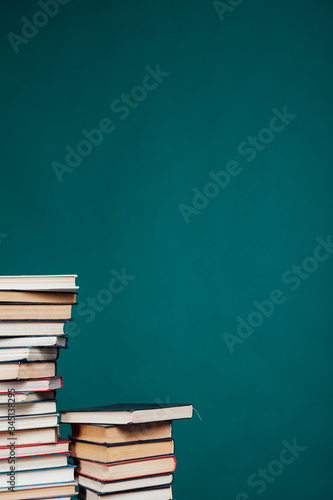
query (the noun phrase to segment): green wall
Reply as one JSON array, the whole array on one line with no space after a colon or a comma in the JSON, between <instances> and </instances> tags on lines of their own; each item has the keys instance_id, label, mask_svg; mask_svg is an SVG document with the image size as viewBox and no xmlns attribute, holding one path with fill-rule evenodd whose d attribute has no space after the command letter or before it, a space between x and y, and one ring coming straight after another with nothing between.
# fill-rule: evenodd
<instances>
[{"instance_id":1,"label":"green wall","mask_svg":"<svg viewBox=\"0 0 333 500\"><path fill-rule=\"evenodd\" d=\"M3 0L0 7L1 45L1 133L0 236L1 274L78 273L80 293L68 351L61 353L58 372L64 376L64 389L58 392L60 409L120 402L192 402L200 415L175 425L177 465L173 495L179 499L332 499L332 284L333 258L328 240L333 228L332 193L332 2L328 0L230 0L216 5L204 0L133 1L63 0L53 18L34 14L41 9L36 1ZM96 145L85 144L82 130L90 131L98 126L104 130L91 137ZM133 279L110 281L122 268ZM67 145L87 155L66 158ZM37 31L20 19L24 16L42 26ZM285 452L295 439L302 451ZM103 292L110 284L114 293ZM266 317L257 311L264 306Z\"/></svg>"}]
</instances>

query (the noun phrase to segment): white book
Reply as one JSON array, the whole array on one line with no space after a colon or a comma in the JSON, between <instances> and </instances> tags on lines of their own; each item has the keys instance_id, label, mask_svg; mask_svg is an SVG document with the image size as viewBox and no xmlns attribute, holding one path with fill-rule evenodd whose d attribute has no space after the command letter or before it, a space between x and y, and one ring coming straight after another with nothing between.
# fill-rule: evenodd
<instances>
[{"instance_id":1,"label":"white book","mask_svg":"<svg viewBox=\"0 0 333 500\"><path fill-rule=\"evenodd\" d=\"M74 292L79 288L75 283L76 275L39 275L31 276L24 275L20 276L0 276L0 290L5 290L18 291L22 290L37 291L72 292Z\"/></svg>"},{"instance_id":2,"label":"white book","mask_svg":"<svg viewBox=\"0 0 333 500\"><path fill-rule=\"evenodd\" d=\"M51 391L62 388L62 378L58 376L57 377L37 379L17 380L10 380L10 384L6 381L0 381L0 394L7 394L9 390L14 389L15 393Z\"/></svg>"},{"instance_id":3,"label":"white book","mask_svg":"<svg viewBox=\"0 0 333 500\"><path fill-rule=\"evenodd\" d=\"M15 458L15 463L13 464L16 472L28 470L45 469L50 468L63 467L67 466L67 454L56 454L50 455L31 457L23 458ZM0 462L0 473L5 472L9 472L11 465L7 459L2 459Z\"/></svg>"},{"instance_id":4,"label":"white book","mask_svg":"<svg viewBox=\"0 0 333 500\"><path fill-rule=\"evenodd\" d=\"M61 439L55 442L46 442L43 444L37 444L33 443L28 445L19 445L15 443L15 454L16 458L33 457L42 455L69 454L69 441L63 440ZM5 446L0 446L0 459L4 459L8 460L10 458L11 446L9 445L10 437ZM54 437L52 436L52 440L54 441ZM16 438L16 443L18 440Z\"/></svg>"},{"instance_id":5,"label":"white book","mask_svg":"<svg viewBox=\"0 0 333 500\"><path fill-rule=\"evenodd\" d=\"M38 415L56 413L56 401L48 401L48 400L37 402L16 404L16 399L15 402L15 417L19 416ZM13 403L6 404L0 405L0 418L7 418L8 412L12 407L8 406Z\"/></svg>"},{"instance_id":6,"label":"white book","mask_svg":"<svg viewBox=\"0 0 333 500\"><path fill-rule=\"evenodd\" d=\"M25 336L46 336L50 335L55 336L64 335L64 325L68 322L66 321L0 321L0 337L8 337L16 336L20 337Z\"/></svg>"},{"instance_id":7,"label":"white book","mask_svg":"<svg viewBox=\"0 0 333 500\"><path fill-rule=\"evenodd\" d=\"M29 336L7 337L0 338L0 349L13 348L32 348L44 347L57 348L55 347L63 348L67 347L68 337L63 333L58 336ZM0 325L1 328L1 322Z\"/></svg>"},{"instance_id":8,"label":"white book","mask_svg":"<svg viewBox=\"0 0 333 500\"><path fill-rule=\"evenodd\" d=\"M79 474L75 474L75 478L79 485L99 493L103 496L107 494L141 489L154 488L164 486L168 488L173 481L173 474L168 474L151 476L147 476L139 478L106 482L102 482Z\"/></svg>"},{"instance_id":9,"label":"white book","mask_svg":"<svg viewBox=\"0 0 333 500\"><path fill-rule=\"evenodd\" d=\"M16 472L13 480L14 484L14 489L16 487L44 485L64 483L72 481L74 478L74 471L75 467L69 465L64 467L49 469L43 469L28 471ZM0 474L0 491L7 491L9 486L7 482L9 477L6 472L4 472Z\"/></svg>"},{"instance_id":10,"label":"white book","mask_svg":"<svg viewBox=\"0 0 333 500\"><path fill-rule=\"evenodd\" d=\"M4 348L0 348L0 363L9 362L32 361L53 361L57 360L59 351L58 347L19 347L11 348L8 347Z\"/></svg>"},{"instance_id":11,"label":"white book","mask_svg":"<svg viewBox=\"0 0 333 500\"><path fill-rule=\"evenodd\" d=\"M129 492L115 493L107 495L103 495L103 500L167 500L172 499L172 494L171 487L167 487L167 488L148 490L135 491ZM86 490L84 495L85 500L100 500L100 495L95 492L90 490Z\"/></svg>"},{"instance_id":12,"label":"white book","mask_svg":"<svg viewBox=\"0 0 333 500\"><path fill-rule=\"evenodd\" d=\"M15 396L15 404L18 404L31 402L35 402L47 400L54 399L56 394L55 391L46 391L44 392L38 392L20 393L16 393ZM8 402L9 398L7 393L3 394L0 394L0 405L3 404L8 405Z\"/></svg>"},{"instance_id":13,"label":"white book","mask_svg":"<svg viewBox=\"0 0 333 500\"><path fill-rule=\"evenodd\" d=\"M15 421L13 426L15 429L15 431L31 429L35 429L52 427L56 427L58 423L58 413L52 413L54 414L31 416L19 416L15 417ZM9 427L11 427L10 421L8 415L0 417L0 432L7 431Z\"/></svg>"}]
</instances>

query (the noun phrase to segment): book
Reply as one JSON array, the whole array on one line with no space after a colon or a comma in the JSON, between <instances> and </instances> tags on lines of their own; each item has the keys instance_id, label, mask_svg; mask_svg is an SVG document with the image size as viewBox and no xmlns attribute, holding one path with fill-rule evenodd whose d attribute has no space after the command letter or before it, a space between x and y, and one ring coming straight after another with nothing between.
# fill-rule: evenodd
<instances>
[{"instance_id":1,"label":"book","mask_svg":"<svg viewBox=\"0 0 333 500\"><path fill-rule=\"evenodd\" d=\"M165 455L172 455L174 452L174 440L170 440L143 442L122 444L118 445L112 444L105 445L73 440L70 446L71 457L90 460L97 462L107 463L152 457L157 457Z\"/></svg>"},{"instance_id":2,"label":"book","mask_svg":"<svg viewBox=\"0 0 333 500\"><path fill-rule=\"evenodd\" d=\"M60 498L63 500L67 500L70 496L75 495L75 483L73 480L72 482L62 483L61 484L41 487L42 486L30 487L15 487L15 491L2 491L0 495L1 500L30 500L37 499L56 498Z\"/></svg>"},{"instance_id":3,"label":"book","mask_svg":"<svg viewBox=\"0 0 333 500\"><path fill-rule=\"evenodd\" d=\"M55 347L45 347L41 348L37 347L21 347L11 348L0 348L0 363L6 362L25 361L48 361L57 360L59 352L59 349Z\"/></svg>"},{"instance_id":4,"label":"book","mask_svg":"<svg viewBox=\"0 0 333 500\"><path fill-rule=\"evenodd\" d=\"M33 379L53 377L56 375L56 362L21 362L17 363L0 363L0 380L25 379Z\"/></svg>"},{"instance_id":5,"label":"book","mask_svg":"<svg viewBox=\"0 0 333 500\"><path fill-rule=\"evenodd\" d=\"M15 487L44 485L71 482L74 478L74 471L75 467L68 465L68 466L49 469L43 469L27 471L20 471L15 473ZM0 474L0 495L3 490L8 490L8 484L7 482L9 477L5 471Z\"/></svg>"},{"instance_id":6,"label":"book","mask_svg":"<svg viewBox=\"0 0 333 500\"><path fill-rule=\"evenodd\" d=\"M151 422L153 423L125 425L118 426L101 424L100 425L86 424L71 424L72 432L71 438L74 439L104 444L111 444L143 441L169 439L172 437L172 426L171 422Z\"/></svg>"},{"instance_id":7,"label":"book","mask_svg":"<svg viewBox=\"0 0 333 500\"><path fill-rule=\"evenodd\" d=\"M27 320L38 320L42 321L53 320L66 320L71 319L71 315L72 305L52 304L53 305L41 304L6 304L0 303L0 315L1 321L8 320L18 320L22 321Z\"/></svg>"},{"instance_id":8,"label":"book","mask_svg":"<svg viewBox=\"0 0 333 500\"><path fill-rule=\"evenodd\" d=\"M144 489L171 485L173 481L173 474L167 474L148 476L132 479L102 482L92 478L76 473L75 478L79 485L96 492L104 496L104 495L112 493L122 492L140 489Z\"/></svg>"},{"instance_id":9,"label":"book","mask_svg":"<svg viewBox=\"0 0 333 500\"><path fill-rule=\"evenodd\" d=\"M48 454L50 455L36 456L32 456L28 457L20 458L16 456L14 462L8 461L8 459L0 459L0 474L3 472L10 472L10 465L14 463L15 471L16 472L28 470L43 469L61 467L67 466L67 460L68 454Z\"/></svg>"},{"instance_id":10,"label":"book","mask_svg":"<svg viewBox=\"0 0 333 500\"><path fill-rule=\"evenodd\" d=\"M16 404L15 400L15 416L39 415L44 414L52 413L56 413L56 399L52 400L48 400L37 402L26 403ZM7 411L12 408L12 403L6 404L0 405L0 419L5 414L7 415L11 413Z\"/></svg>"},{"instance_id":11,"label":"book","mask_svg":"<svg viewBox=\"0 0 333 500\"><path fill-rule=\"evenodd\" d=\"M107 424L120 425L149 422L164 421L180 419L192 418L193 412L193 405L156 404L118 404L84 409L74 410L62 412L61 423L88 423Z\"/></svg>"},{"instance_id":12,"label":"book","mask_svg":"<svg viewBox=\"0 0 333 500\"><path fill-rule=\"evenodd\" d=\"M53 413L49 414L38 415L24 416L15 416L15 421L14 425L15 429L15 433L20 430L47 428L48 427L54 427L58 425L58 413ZM6 431L11 424L9 424L11 418L7 416L0 417L0 431Z\"/></svg>"},{"instance_id":13,"label":"book","mask_svg":"<svg viewBox=\"0 0 333 500\"><path fill-rule=\"evenodd\" d=\"M68 342L68 338L64 333L60 336L43 336L37 337L33 336L17 337L0 337L0 349L11 348L27 348L31 347L35 348L42 347L50 347L67 348Z\"/></svg>"},{"instance_id":14,"label":"book","mask_svg":"<svg viewBox=\"0 0 333 500\"><path fill-rule=\"evenodd\" d=\"M6 291L0 290L0 303L27 304L32 304L36 303L41 304L76 304L76 293L52 292L24 291Z\"/></svg>"},{"instance_id":15,"label":"book","mask_svg":"<svg viewBox=\"0 0 333 500\"><path fill-rule=\"evenodd\" d=\"M38 321L4 321L0 320L0 337L25 336L33 336L64 335L64 326L67 321L50 321L46 322Z\"/></svg>"},{"instance_id":16,"label":"book","mask_svg":"<svg viewBox=\"0 0 333 500\"><path fill-rule=\"evenodd\" d=\"M25 290L32 291L41 291L60 292L75 293L79 287L75 285L75 279L78 275L43 275L29 276L24 275L20 276L0 276L0 290L7 291L21 291Z\"/></svg>"},{"instance_id":17,"label":"book","mask_svg":"<svg viewBox=\"0 0 333 500\"><path fill-rule=\"evenodd\" d=\"M48 391L46 392L42 392L16 393L15 396L15 404L17 405L18 404L30 402L36 402L55 399L55 395L56 395L55 391ZM8 405L8 394L0 394L0 405Z\"/></svg>"},{"instance_id":18,"label":"book","mask_svg":"<svg viewBox=\"0 0 333 500\"><path fill-rule=\"evenodd\" d=\"M57 440L59 441L53 443L37 444L35 443L27 445L15 445L15 457L20 458L32 456L49 455L69 453L69 445L70 441L61 439ZM7 441L7 446L0 446L0 459L8 459L10 455L10 451L11 449Z\"/></svg>"},{"instance_id":19,"label":"book","mask_svg":"<svg viewBox=\"0 0 333 500\"><path fill-rule=\"evenodd\" d=\"M54 443L58 442L59 436L59 426L57 425L52 428L43 428L24 430L15 430L16 446L25 445L38 445ZM7 446L12 437L9 431L7 430L0 432L0 446L3 447Z\"/></svg>"},{"instance_id":20,"label":"book","mask_svg":"<svg viewBox=\"0 0 333 500\"><path fill-rule=\"evenodd\" d=\"M159 474L173 473L176 467L176 458L171 454L170 456L157 457L138 460L133 460L108 464L104 464L96 462L73 458L74 462L77 466L77 473L102 481L107 481L122 480L136 477Z\"/></svg>"},{"instance_id":21,"label":"book","mask_svg":"<svg viewBox=\"0 0 333 500\"><path fill-rule=\"evenodd\" d=\"M39 392L55 390L62 388L62 378L58 376L59 377L45 378L38 379L18 380L11 380L10 385L10 389L14 389L15 393L26 392ZM0 393L8 393L9 386L8 382L0 381Z\"/></svg>"},{"instance_id":22,"label":"book","mask_svg":"<svg viewBox=\"0 0 333 500\"><path fill-rule=\"evenodd\" d=\"M109 494L110 495L103 495L103 500L167 500L172 499L172 491L170 486L163 488L149 489L126 492ZM80 490L79 494L79 498L83 500L101 500L101 497L99 493L86 489L84 491Z\"/></svg>"}]
</instances>

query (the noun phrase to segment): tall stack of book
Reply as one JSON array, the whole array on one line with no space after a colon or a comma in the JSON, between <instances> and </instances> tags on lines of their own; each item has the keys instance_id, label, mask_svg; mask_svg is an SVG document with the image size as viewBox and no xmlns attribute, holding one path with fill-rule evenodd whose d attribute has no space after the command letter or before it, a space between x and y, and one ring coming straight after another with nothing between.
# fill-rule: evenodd
<instances>
[{"instance_id":1,"label":"tall stack of book","mask_svg":"<svg viewBox=\"0 0 333 500\"><path fill-rule=\"evenodd\" d=\"M60 439L59 434L58 415L56 407L56 390L62 388L62 380L56 371L56 362L60 348L67 348L67 337L64 331L64 325L70 320L72 305L76 303L76 294L75 275L60 276L14 276L0 277L0 500L23 500L60 497L67 500L75 493L74 467L68 464L69 442Z\"/></svg>"},{"instance_id":2,"label":"tall stack of book","mask_svg":"<svg viewBox=\"0 0 333 500\"><path fill-rule=\"evenodd\" d=\"M176 465L172 435L172 421L177 419L192 418L193 407L189 405L131 405L121 404L87 409L62 412L61 423L71 423L72 430L70 450L76 466L76 479L79 485L79 497L83 500L113 500L167 500L172 499L171 485Z\"/></svg>"}]
</instances>

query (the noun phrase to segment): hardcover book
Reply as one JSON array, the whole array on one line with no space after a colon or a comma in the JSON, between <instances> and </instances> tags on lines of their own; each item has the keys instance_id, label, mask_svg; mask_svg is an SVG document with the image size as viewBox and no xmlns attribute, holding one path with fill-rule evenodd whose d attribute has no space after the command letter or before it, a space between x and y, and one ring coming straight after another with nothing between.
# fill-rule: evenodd
<instances>
[{"instance_id":1,"label":"hardcover book","mask_svg":"<svg viewBox=\"0 0 333 500\"><path fill-rule=\"evenodd\" d=\"M53 427L57 426L58 422L58 418L59 414L55 413L38 415L24 416L15 416L15 421L14 425L15 429L15 436L17 431ZM0 431L2 432L7 430L11 426L10 421L8 415L0 417Z\"/></svg>"},{"instance_id":2,"label":"hardcover book","mask_svg":"<svg viewBox=\"0 0 333 500\"><path fill-rule=\"evenodd\" d=\"M0 303L7 304L72 304L72 305L76 303L76 293L50 292L26 291L8 291L0 290Z\"/></svg>"},{"instance_id":3,"label":"hardcover book","mask_svg":"<svg viewBox=\"0 0 333 500\"><path fill-rule=\"evenodd\" d=\"M170 439L172 436L172 423L169 421L165 422L154 422L141 424L123 425L113 425L101 424L97 425L91 424L71 424L72 432L72 439L73 439L104 444L111 444L156 440Z\"/></svg>"},{"instance_id":4,"label":"hardcover book","mask_svg":"<svg viewBox=\"0 0 333 500\"><path fill-rule=\"evenodd\" d=\"M29 445L34 444L38 445L43 444L56 443L59 438L59 426L57 425L51 428L43 428L24 430L16 430L15 433L16 442L16 446L22 445ZM0 432L0 447L6 447L12 436L8 430Z\"/></svg>"},{"instance_id":5,"label":"hardcover book","mask_svg":"<svg viewBox=\"0 0 333 500\"><path fill-rule=\"evenodd\" d=\"M27 379L36 379L54 377L56 374L56 362L17 362L15 363L0 363L0 380Z\"/></svg>"},{"instance_id":6,"label":"hardcover book","mask_svg":"<svg viewBox=\"0 0 333 500\"><path fill-rule=\"evenodd\" d=\"M127 492L108 494L110 495L103 495L103 500L167 500L172 499L172 492L171 487L166 487L162 488L158 488L141 490ZM99 493L86 489L81 489L79 492L79 499L84 500L101 500L101 497Z\"/></svg>"},{"instance_id":7,"label":"hardcover book","mask_svg":"<svg viewBox=\"0 0 333 500\"><path fill-rule=\"evenodd\" d=\"M27 320L67 320L71 318L72 305L66 305L54 304L50 305L44 304L6 304L0 303L0 316L1 320L18 320L22 321Z\"/></svg>"},{"instance_id":8,"label":"hardcover book","mask_svg":"<svg viewBox=\"0 0 333 500\"><path fill-rule=\"evenodd\" d=\"M16 486L14 491L10 491L6 490L2 491L0 495L1 500L35 500L40 499L55 498L63 500L69 500L69 496L75 495L75 481L68 482L54 485L44 486L28 486L18 487Z\"/></svg>"},{"instance_id":9,"label":"hardcover book","mask_svg":"<svg viewBox=\"0 0 333 500\"><path fill-rule=\"evenodd\" d=\"M111 481L101 481L76 473L75 478L79 485L83 487L96 492L103 496L107 494L121 492L143 489L155 488L164 486L165 487L171 485L173 481L173 474L165 474L149 476L149 475L142 477L131 479Z\"/></svg>"},{"instance_id":10,"label":"hardcover book","mask_svg":"<svg viewBox=\"0 0 333 500\"><path fill-rule=\"evenodd\" d=\"M51 378L32 379L24 380L11 380L9 385L7 381L0 381L0 393L4 394L8 394L8 389L14 389L15 393L38 392L51 391L56 390L62 388L62 377L53 377Z\"/></svg>"},{"instance_id":11,"label":"hardcover book","mask_svg":"<svg viewBox=\"0 0 333 500\"><path fill-rule=\"evenodd\" d=\"M87 423L110 424L118 425L171 420L192 418L193 412L193 405L155 404L116 404L110 405L62 412L61 423Z\"/></svg>"},{"instance_id":12,"label":"hardcover book","mask_svg":"<svg viewBox=\"0 0 333 500\"><path fill-rule=\"evenodd\" d=\"M172 455L174 452L174 441L170 440L143 442L136 443L112 444L105 445L74 440L71 444L70 449L72 457L90 460L97 462L107 463L151 457L158 457L164 455Z\"/></svg>"},{"instance_id":13,"label":"hardcover book","mask_svg":"<svg viewBox=\"0 0 333 500\"><path fill-rule=\"evenodd\" d=\"M27 471L19 471L15 473L15 487L29 487L40 485L46 486L50 484L58 484L70 482L74 479L74 466L68 466L49 469L42 469ZM0 494L4 491L8 491L8 477L7 472L2 472L0 475Z\"/></svg>"},{"instance_id":14,"label":"hardcover book","mask_svg":"<svg viewBox=\"0 0 333 500\"><path fill-rule=\"evenodd\" d=\"M23 275L21 276L0 276L0 290L5 291L22 291L26 290L31 291L43 291L56 292L75 293L78 288L75 283L76 275L41 275L31 276Z\"/></svg>"},{"instance_id":15,"label":"hardcover book","mask_svg":"<svg viewBox=\"0 0 333 500\"><path fill-rule=\"evenodd\" d=\"M123 480L136 477L140 477L148 475L172 473L176 467L176 460L173 455L168 456L126 461L106 464L74 458L74 462L77 466L77 471L79 474L103 481Z\"/></svg>"},{"instance_id":16,"label":"hardcover book","mask_svg":"<svg viewBox=\"0 0 333 500\"><path fill-rule=\"evenodd\" d=\"M33 456L21 458L19 457L15 457L15 472L25 471L29 470L54 468L67 466L67 462L68 454L47 454L49 455L37 456ZM0 473L5 472L10 472L10 465L7 458L3 458L5 459L0 459Z\"/></svg>"},{"instance_id":17,"label":"hardcover book","mask_svg":"<svg viewBox=\"0 0 333 500\"><path fill-rule=\"evenodd\" d=\"M4 320L0 319L0 337L11 337L16 336L20 337L25 336L46 336L51 335L53 336L64 335L64 326L68 321L50 321L46 322L38 321L12 321Z\"/></svg>"},{"instance_id":18,"label":"hardcover book","mask_svg":"<svg viewBox=\"0 0 333 500\"><path fill-rule=\"evenodd\" d=\"M62 348L67 348L68 344L68 337L64 334L57 336L52 335L46 336L36 336L4 337L0 337L0 349L11 348L37 348L48 347L53 348L57 347Z\"/></svg>"},{"instance_id":19,"label":"hardcover book","mask_svg":"<svg viewBox=\"0 0 333 500\"><path fill-rule=\"evenodd\" d=\"M26 361L24 362L39 361L53 361L57 360L59 353L59 349L56 347L17 347L13 348L7 347L0 347L0 363L11 362L19 362Z\"/></svg>"},{"instance_id":20,"label":"hardcover book","mask_svg":"<svg viewBox=\"0 0 333 500\"><path fill-rule=\"evenodd\" d=\"M69 453L69 445L70 441L60 439L56 442L49 442L45 444L35 444L37 443L22 445L15 445L15 457L20 458L34 456L38 456L60 454ZM7 446L0 446L0 459L8 459L10 456L10 452L11 448L7 442Z\"/></svg>"}]
</instances>

